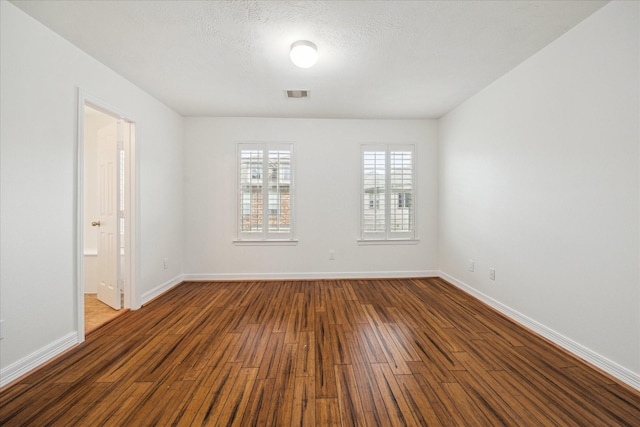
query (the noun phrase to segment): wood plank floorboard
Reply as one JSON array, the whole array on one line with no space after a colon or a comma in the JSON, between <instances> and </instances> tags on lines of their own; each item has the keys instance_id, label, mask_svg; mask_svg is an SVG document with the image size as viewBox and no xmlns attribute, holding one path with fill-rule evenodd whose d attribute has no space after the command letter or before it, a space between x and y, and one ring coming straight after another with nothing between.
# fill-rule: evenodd
<instances>
[{"instance_id":1,"label":"wood plank floorboard","mask_svg":"<svg viewBox=\"0 0 640 427\"><path fill-rule=\"evenodd\" d=\"M43 426L47 425L108 426L315 426L640 426L640 393L621 384L513 322L440 278L416 279L216 282L185 282L138 310L125 313L88 335L86 341L0 392L0 426Z\"/></svg>"}]
</instances>

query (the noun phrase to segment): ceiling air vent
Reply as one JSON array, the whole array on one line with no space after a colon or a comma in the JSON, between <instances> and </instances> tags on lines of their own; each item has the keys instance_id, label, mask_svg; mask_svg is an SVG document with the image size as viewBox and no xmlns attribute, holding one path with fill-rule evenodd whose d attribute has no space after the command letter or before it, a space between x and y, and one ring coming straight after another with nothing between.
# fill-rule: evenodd
<instances>
[{"instance_id":1,"label":"ceiling air vent","mask_svg":"<svg viewBox=\"0 0 640 427\"><path fill-rule=\"evenodd\" d=\"M287 98L296 99L307 98L311 95L309 90L286 90L286 94Z\"/></svg>"}]
</instances>

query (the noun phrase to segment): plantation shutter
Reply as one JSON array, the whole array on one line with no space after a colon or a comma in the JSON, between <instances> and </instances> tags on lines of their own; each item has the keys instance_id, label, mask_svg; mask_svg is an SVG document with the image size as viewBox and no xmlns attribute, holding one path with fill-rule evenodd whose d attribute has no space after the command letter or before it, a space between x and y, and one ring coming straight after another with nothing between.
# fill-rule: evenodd
<instances>
[{"instance_id":1,"label":"plantation shutter","mask_svg":"<svg viewBox=\"0 0 640 427\"><path fill-rule=\"evenodd\" d=\"M362 232L363 238L376 239L383 239L386 235L386 154L384 146L363 146L362 157Z\"/></svg>"},{"instance_id":2,"label":"plantation shutter","mask_svg":"<svg viewBox=\"0 0 640 427\"><path fill-rule=\"evenodd\" d=\"M361 239L366 240L409 239L415 238L414 209L414 147L410 145L374 145L366 144L362 146L361 205Z\"/></svg>"},{"instance_id":3,"label":"plantation shutter","mask_svg":"<svg viewBox=\"0 0 640 427\"><path fill-rule=\"evenodd\" d=\"M413 196L413 178L414 174L413 167L413 146L406 146L404 147L392 147L389 151L389 185L388 190L390 194L388 236L391 238L414 238L414 231Z\"/></svg>"},{"instance_id":4,"label":"plantation shutter","mask_svg":"<svg viewBox=\"0 0 640 427\"><path fill-rule=\"evenodd\" d=\"M291 144L272 144L260 143L254 144L244 143L238 145L239 171L238 215L238 240L276 240L293 239L293 200L292 196L293 184L292 166L293 148Z\"/></svg>"}]
</instances>

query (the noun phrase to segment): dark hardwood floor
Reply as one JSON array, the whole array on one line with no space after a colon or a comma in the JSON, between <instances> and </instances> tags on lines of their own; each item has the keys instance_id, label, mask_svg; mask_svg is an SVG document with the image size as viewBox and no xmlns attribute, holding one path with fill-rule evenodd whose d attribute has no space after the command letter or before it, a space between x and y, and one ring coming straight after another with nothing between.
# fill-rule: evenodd
<instances>
[{"instance_id":1,"label":"dark hardwood floor","mask_svg":"<svg viewBox=\"0 0 640 427\"><path fill-rule=\"evenodd\" d=\"M441 279L421 279L184 283L139 310L126 313L89 335L85 343L0 392L0 426L80 425L85 426L199 425L241 426L387 426L456 425L479 426L541 426L556 425L593 426L640 425L640 393L619 384L515 324Z\"/></svg>"}]
</instances>

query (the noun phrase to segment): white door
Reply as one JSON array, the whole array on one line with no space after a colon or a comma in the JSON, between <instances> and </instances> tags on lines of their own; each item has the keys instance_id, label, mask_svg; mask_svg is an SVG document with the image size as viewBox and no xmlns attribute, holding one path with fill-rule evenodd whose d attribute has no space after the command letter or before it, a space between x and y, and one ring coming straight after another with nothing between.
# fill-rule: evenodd
<instances>
[{"instance_id":1,"label":"white door","mask_svg":"<svg viewBox=\"0 0 640 427\"><path fill-rule=\"evenodd\" d=\"M98 130L97 162L98 166L98 193L99 215L98 221L91 222L98 228L98 244L97 267L98 279L97 298L101 301L117 310L121 309L121 292L118 277L118 268L120 247L119 220L119 211L118 207L120 188L118 137L118 125L115 123Z\"/></svg>"}]
</instances>

